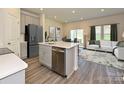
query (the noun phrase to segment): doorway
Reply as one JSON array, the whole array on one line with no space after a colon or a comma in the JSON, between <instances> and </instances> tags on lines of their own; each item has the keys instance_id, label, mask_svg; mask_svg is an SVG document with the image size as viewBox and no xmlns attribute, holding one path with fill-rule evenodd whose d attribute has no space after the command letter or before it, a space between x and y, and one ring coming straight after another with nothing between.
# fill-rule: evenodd
<instances>
[{"instance_id":1,"label":"doorway","mask_svg":"<svg viewBox=\"0 0 124 93\"><path fill-rule=\"evenodd\" d=\"M76 37L80 45L80 47L83 46L84 40L84 36L83 29L73 29L75 30L71 30L70 33L70 37L73 42Z\"/></svg>"},{"instance_id":2,"label":"doorway","mask_svg":"<svg viewBox=\"0 0 124 93\"><path fill-rule=\"evenodd\" d=\"M6 22L5 25L6 23L5 28L5 33L4 31L5 35L5 47L6 47L13 51L16 55L20 56L20 44L19 37L20 39L19 34L19 25L18 21L16 17L8 13L6 13L5 16L6 20L4 21Z\"/></svg>"}]
</instances>

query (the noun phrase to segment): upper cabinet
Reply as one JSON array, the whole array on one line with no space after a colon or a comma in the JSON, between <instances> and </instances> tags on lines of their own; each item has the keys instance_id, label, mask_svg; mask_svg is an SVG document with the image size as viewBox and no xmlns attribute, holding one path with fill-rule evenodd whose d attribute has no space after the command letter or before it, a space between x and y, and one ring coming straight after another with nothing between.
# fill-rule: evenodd
<instances>
[{"instance_id":1,"label":"upper cabinet","mask_svg":"<svg viewBox=\"0 0 124 93\"><path fill-rule=\"evenodd\" d=\"M38 14L34 14L23 10L21 10L21 34L24 34L25 32L25 26L29 24L41 25L40 24L40 16Z\"/></svg>"}]
</instances>

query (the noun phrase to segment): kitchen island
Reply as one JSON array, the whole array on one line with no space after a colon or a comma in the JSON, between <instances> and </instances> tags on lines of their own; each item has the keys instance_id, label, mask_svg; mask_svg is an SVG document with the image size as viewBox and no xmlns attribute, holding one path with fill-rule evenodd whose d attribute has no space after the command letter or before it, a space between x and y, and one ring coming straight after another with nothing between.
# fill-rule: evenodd
<instances>
[{"instance_id":1,"label":"kitchen island","mask_svg":"<svg viewBox=\"0 0 124 93\"><path fill-rule=\"evenodd\" d=\"M46 66L50 69L59 74L68 78L72 75L72 73L78 69L78 53L79 43L75 43L67 42L60 41L58 42L53 42L51 43L47 42L39 43L39 61L42 65Z\"/></svg>"}]
</instances>

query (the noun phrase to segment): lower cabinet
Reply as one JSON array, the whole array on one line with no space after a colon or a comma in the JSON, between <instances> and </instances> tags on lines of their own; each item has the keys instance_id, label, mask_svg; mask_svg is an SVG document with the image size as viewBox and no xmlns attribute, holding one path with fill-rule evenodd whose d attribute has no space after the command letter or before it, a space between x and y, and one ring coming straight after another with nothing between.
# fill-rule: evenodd
<instances>
[{"instance_id":1,"label":"lower cabinet","mask_svg":"<svg viewBox=\"0 0 124 93\"><path fill-rule=\"evenodd\" d=\"M6 77L2 79L0 79L0 84L25 84L25 70L23 70L21 71Z\"/></svg>"},{"instance_id":2,"label":"lower cabinet","mask_svg":"<svg viewBox=\"0 0 124 93\"><path fill-rule=\"evenodd\" d=\"M41 64L46 66L50 68L52 67L52 59L51 61L52 57L52 47L51 46L39 45L39 61Z\"/></svg>"},{"instance_id":3,"label":"lower cabinet","mask_svg":"<svg viewBox=\"0 0 124 93\"><path fill-rule=\"evenodd\" d=\"M22 42L20 45L20 50L21 48L20 54L22 59L26 59L27 57L27 42Z\"/></svg>"},{"instance_id":4,"label":"lower cabinet","mask_svg":"<svg viewBox=\"0 0 124 93\"><path fill-rule=\"evenodd\" d=\"M53 71L59 74L60 74L60 75L65 77L66 76L67 78L71 76L74 71L77 70L78 66L78 49L77 47L73 47L68 49L54 46L42 45L40 45L39 48L39 60L42 65L49 67Z\"/></svg>"}]
</instances>

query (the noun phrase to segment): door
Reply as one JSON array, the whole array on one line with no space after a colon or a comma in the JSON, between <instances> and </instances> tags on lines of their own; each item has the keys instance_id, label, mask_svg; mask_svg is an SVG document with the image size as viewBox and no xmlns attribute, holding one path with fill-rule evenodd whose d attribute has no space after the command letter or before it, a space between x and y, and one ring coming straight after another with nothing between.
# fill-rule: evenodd
<instances>
[{"instance_id":1,"label":"door","mask_svg":"<svg viewBox=\"0 0 124 93\"><path fill-rule=\"evenodd\" d=\"M52 51L52 69L53 71L57 71L57 53L54 51Z\"/></svg>"},{"instance_id":2,"label":"door","mask_svg":"<svg viewBox=\"0 0 124 93\"><path fill-rule=\"evenodd\" d=\"M29 30L29 45L33 45L37 44L37 38L36 36L37 32L36 34L37 28L35 25L31 24L29 26L28 24Z\"/></svg>"},{"instance_id":3,"label":"door","mask_svg":"<svg viewBox=\"0 0 124 93\"><path fill-rule=\"evenodd\" d=\"M6 47L13 51L15 54L19 56L20 54L20 49L19 51L20 47L19 49L20 45L19 36L20 33L19 32L19 25L18 21L16 17L12 15L7 13L5 16L6 16L5 19L6 17L5 24L5 47Z\"/></svg>"},{"instance_id":4,"label":"door","mask_svg":"<svg viewBox=\"0 0 124 93\"><path fill-rule=\"evenodd\" d=\"M70 33L70 37L73 42L76 37L79 42L81 47L83 44L84 38L83 29L74 29L76 30L71 30Z\"/></svg>"},{"instance_id":5,"label":"door","mask_svg":"<svg viewBox=\"0 0 124 93\"><path fill-rule=\"evenodd\" d=\"M40 26L38 26L37 29L37 38L38 42L43 42L43 35L42 37L43 33L43 29L42 31L43 28Z\"/></svg>"},{"instance_id":6,"label":"door","mask_svg":"<svg viewBox=\"0 0 124 93\"><path fill-rule=\"evenodd\" d=\"M58 73L64 76L65 76L65 64L64 59L65 61L64 51L62 52L57 52L57 69Z\"/></svg>"},{"instance_id":7,"label":"door","mask_svg":"<svg viewBox=\"0 0 124 93\"><path fill-rule=\"evenodd\" d=\"M4 47L4 23L5 25L4 20L4 13L2 9L0 9L0 22L1 20L0 27L0 48Z\"/></svg>"},{"instance_id":8,"label":"door","mask_svg":"<svg viewBox=\"0 0 124 93\"><path fill-rule=\"evenodd\" d=\"M65 60L64 49L57 48L53 48L52 51L52 70L58 73L63 76L65 76Z\"/></svg>"},{"instance_id":9,"label":"door","mask_svg":"<svg viewBox=\"0 0 124 93\"><path fill-rule=\"evenodd\" d=\"M34 57L38 56L39 52L39 45L30 45L32 46L28 46L28 54L29 52L28 57Z\"/></svg>"}]
</instances>

